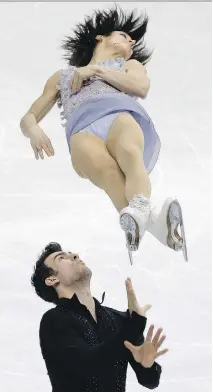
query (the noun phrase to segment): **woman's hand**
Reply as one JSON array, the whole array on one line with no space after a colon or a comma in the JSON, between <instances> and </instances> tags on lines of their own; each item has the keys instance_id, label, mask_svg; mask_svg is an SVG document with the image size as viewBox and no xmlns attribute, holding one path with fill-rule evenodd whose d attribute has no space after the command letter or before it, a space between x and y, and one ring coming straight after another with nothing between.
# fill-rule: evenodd
<instances>
[{"instance_id":1,"label":"woman's hand","mask_svg":"<svg viewBox=\"0 0 213 392\"><path fill-rule=\"evenodd\" d=\"M88 65L80 68L78 68L74 71L73 76L71 82L71 90L74 94L80 91L81 88L83 84L84 80L87 80L96 75L96 73L99 69L100 68L96 65Z\"/></svg>"},{"instance_id":2,"label":"woman's hand","mask_svg":"<svg viewBox=\"0 0 213 392\"><path fill-rule=\"evenodd\" d=\"M44 159L44 156L43 151L45 152L48 157L56 155L55 154L52 144L50 140L40 127L36 125L29 131L30 143L32 148L34 152L35 158L38 160L40 156L40 159Z\"/></svg>"}]
</instances>

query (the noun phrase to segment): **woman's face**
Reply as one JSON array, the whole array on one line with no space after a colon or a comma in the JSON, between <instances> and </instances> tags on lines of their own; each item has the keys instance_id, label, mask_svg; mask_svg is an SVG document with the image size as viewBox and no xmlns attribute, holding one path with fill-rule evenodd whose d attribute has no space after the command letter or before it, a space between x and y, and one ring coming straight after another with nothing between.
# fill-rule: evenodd
<instances>
[{"instance_id":1,"label":"woman's face","mask_svg":"<svg viewBox=\"0 0 213 392\"><path fill-rule=\"evenodd\" d=\"M109 47L113 47L120 55L126 59L126 60L130 58L133 52L133 46L135 43L127 33L120 31L114 31L110 36L106 37L104 37L106 46Z\"/></svg>"}]
</instances>

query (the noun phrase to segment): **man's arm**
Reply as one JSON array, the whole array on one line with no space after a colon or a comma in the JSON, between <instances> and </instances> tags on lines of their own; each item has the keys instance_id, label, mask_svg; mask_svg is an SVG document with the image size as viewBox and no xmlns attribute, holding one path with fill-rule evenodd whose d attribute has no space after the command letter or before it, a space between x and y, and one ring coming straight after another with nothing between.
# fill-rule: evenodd
<instances>
[{"instance_id":1,"label":"man's arm","mask_svg":"<svg viewBox=\"0 0 213 392\"><path fill-rule=\"evenodd\" d=\"M134 342L140 334L144 331L146 324L146 318L134 312L125 320L120 330L114 334L112 338L100 344L91 347L85 342L77 325L67 328L67 324L55 313L48 312L43 316L40 327L40 342L43 356L46 362L47 367L51 365L61 367L71 376L88 377L92 375L99 376L104 373L106 368L111 366L117 359L127 359L128 351L124 345L124 341L128 339Z\"/></svg>"},{"instance_id":2,"label":"man's arm","mask_svg":"<svg viewBox=\"0 0 213 392\"><path fill-rule=\"evenodd\" d=\"M100 66L101 67L97 67L96 75L100 77L107 82L119 90L128 94L135 95L141 98L145 98L146 97L150 87L150 81L145 68L141 63L136 60L129 60L126 64L126 72L119 72L115 70Z\"/></svg>"},{"instance_id":3,"label":"man's arm","mask_svg":"<svg viewBox=\"0 0 213 392\"><path fill-rule=\"evenodd\" d=\"M62 71L58 71L48 79L41 95L32 105L26 114L22 118L20 123L20 127L25 137L29 137L29 133L30 129L36 126L46 115L52 108L55 104L57 100L58 91L57 86L59 82L60 78L60 72Z\"/></svg>"},{"instance_id":4,"label":"man's arm","mask_svg":"<svg viewBox=\"0 0 213 392\"><path fill-rule=\"evenodd\" d=\"M154 362L153 366L150 368L146 368L144 367L140 364L135 361L131 353L129 351L129 362L136 375L139 384L149 389L154 389L158 387L159 386L162 369L160 365L158 363ZM144 337L142 336L137 343L137 345L142 345L144 342Z\"/></svg>"}]
</instances>

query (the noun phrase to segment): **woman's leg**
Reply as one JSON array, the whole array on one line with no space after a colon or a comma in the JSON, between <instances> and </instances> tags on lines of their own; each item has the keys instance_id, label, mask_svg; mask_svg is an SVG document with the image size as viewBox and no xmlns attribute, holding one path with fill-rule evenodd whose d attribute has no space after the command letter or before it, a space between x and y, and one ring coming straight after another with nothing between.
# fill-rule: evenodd
<instances>
[{"instance_id":1,"label":"woman's leg","mask_svg":"<svg viewBox=\"0 0 213 392\"><path fill-rule=\"evenodd\" d=\"M128 201L132 200L135 194L142 194L149 199L151 192L151 187L149 178L143 161L144 139L141 128L131 115L127 113L120 113L113 122L109 130L108 137L106 144L108 150L111 156L116 160L126 179L125 190L125 194Z\"/></svg>"},{"instance_id":2,"label":"woman's leg","mask_svg":"<svg viewBox=\"0 0 213 392\"><path fill-rule=\"evenodd\" d=\"M106 144L108 150L111 156L115 159L125 176L126 181L125 186L125 195L129 203L128 207L125 208L120 211L120 224L126 235L127 245L129 252L130 262L132 263L132 252L138 249L140 241L143 237L148 227L150 217L151 209L149 198L151 193L150 181L143 161L144 139L141 128L131 115L128 113L121 113L114 120L110 127Z\"/></svg>"},{"instance_id":3,"label":"woman's leg","mask_svg":"<svg viewBox=\"0 0 213 392\"><path fill-rule=\"evenodd\" d=\"M106 144L111 156L115 159L124 174L126 179L125 190L125 195L131 206L135 205L137 210L138 203L132 203L131 201L135 194L142 195L149 198L151 191L150 181L144 164L142 156L144 148L144 141L143 134L140 127L131 115L127 113L122 113L116 117L109 130L107 142ZM146 229L163 244L175 250L182 250L186 261L188 260L187 255L187 251L182 212L179 202L175 199L167 199L164 204L160 214L153 213L149 210L150 202L147 211L142 207L142 214L138 215L131 212L131 208L125 208L123 212L128 215L129 213L139 224L142 236ZM123 220L123 228L128 238L128 233L132 234L129 243L134 243L131 249L135 250L138 246L137 232L137 227L132 219L127 218ZM181 238L177 231L179 224L181 228ZM142 217L142 226L139 222Z\"/></svg>"},{"instance_id":4,"label":"woman's leg","mask_svg":"<svg viewBox=\"0 0 213 392\"><path fill-rule=\"evenodd\" d=\"M72 136L71 141L71 156L73 167L76 172L80 177L89 179L91 182L99 188L105 191L110 198L116 209L120 211L129 204L125 196L125 178L116 161L109 153L106 147L105 142L98 137L92 134L84 132L80 132Z\"/></svg>"},{"instance_id":5,"label":"woman's leg","mask_svg":"<svg viewBox=\"0 0 213 392\"><path fill-rule=\"evenodd\" d=\"M127 113L121 113L114 120L109 129L108 137L106 143L98 137L90 133L85 132L81 132L74 135L71 140L71 151L73 167L80 176L87 178L97 186L105 191L109 196L116 208L119 212L128 205L135 195L142 194L149 199L151 190L149 178L144 165L142 156L144 147L144 141L143 134L140 127L131 115Z\"/></svg>"}]
</instances>

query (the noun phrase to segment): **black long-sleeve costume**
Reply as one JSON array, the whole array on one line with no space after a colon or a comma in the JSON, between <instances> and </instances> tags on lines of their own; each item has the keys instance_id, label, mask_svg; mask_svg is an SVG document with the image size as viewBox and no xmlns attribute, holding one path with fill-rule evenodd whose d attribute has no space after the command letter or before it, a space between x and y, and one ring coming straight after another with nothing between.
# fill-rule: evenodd
<instances>
[{"instance_id":1,"label":"black long-sleeve costume","mask_svg":"<svg viewBox=\"0 0 213 392\"><path fill-rule=\"evenodd\" d=\"M144 343L143 333L146 325L146 318L138 315L134 311L130 317L129 312L120 312L110 308L103 306L95 299L97 324L85 306L80 303L76 295L70 299L63 298L59 300L56 307L46 312L42 318L40 326L40 345L52 386L54 392L124 392L125 390L127 367L129 362L132 367L140 384L150 389L156 388L159 384L161 369L160 365L155 362L151 368L146 368L135 362L130 352L124 347L124 340L128 340L134 344Z\"/></svg>"}]
</instances>

